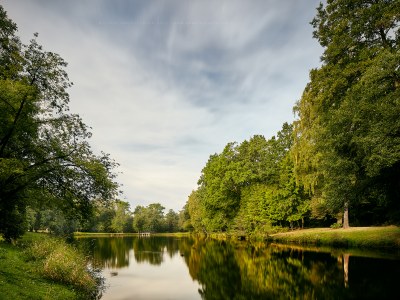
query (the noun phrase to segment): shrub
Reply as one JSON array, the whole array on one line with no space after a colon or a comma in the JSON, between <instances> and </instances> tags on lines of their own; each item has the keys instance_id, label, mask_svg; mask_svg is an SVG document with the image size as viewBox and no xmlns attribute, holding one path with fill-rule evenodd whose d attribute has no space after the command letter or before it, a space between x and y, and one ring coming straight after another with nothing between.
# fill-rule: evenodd
<instances>
[{"instance_id":1,"label":"shrub","mask_svg":"<svg viewBox=\"0 0 400 300\"><path fill-rule=\"evenodd\" d=\"M63 242L62 240L50 238L43 236L43 239L39 241L32 242L27 249L26 253L29 260L42 260L49 256L51 252L52 252Z\"/></svg>"},{"instance_id":2,"label":"shrub","mask_svg":"<svg viewBox=\"0 0 400 300\"><path fill-rule=\"evenodd\" d=\"M335 229L337 229L342 228L342 224L338 223L335 223L331 225L330 228Z\"/></svg>"},{"instance_id":3,"label":"shrub","mask_svg":"<svg viewBox=\"0 0 400 300\"><path fill-rule=\"evenodd\" d=\"M103 279L101 278L96 270L88 269L88 259L72 246L60 239L50 238L44 238L43 240L34 242L29 246L26 252L28 259L36 260L40 262L39 264L40 268L39 272L45 277L54 281L70 285L80 292L85 299L92 298L97 298L101 291Z\"/></svg>"}]
</instances>

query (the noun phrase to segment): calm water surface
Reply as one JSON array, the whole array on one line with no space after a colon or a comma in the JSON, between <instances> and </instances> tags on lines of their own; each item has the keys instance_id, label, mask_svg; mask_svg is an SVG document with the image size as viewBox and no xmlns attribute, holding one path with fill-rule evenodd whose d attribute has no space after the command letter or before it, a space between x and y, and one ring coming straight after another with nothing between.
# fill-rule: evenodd
<instances>
[{"instance_id":1,"label":"calm water surface","mask_svg":"<svg viewBox=\"0 0 400 300\"><path fill-rule=\"evenodd\" d=\"M224 242L220 241L190 238L160 237L108 237L104 238L80 238L77 243L91 253L94 261L102 267L107 287L102 299L278 299L399 299L400 273L400 257L398 253L387 254L376 252L316 249L275 245Z\"/></svg>"}]
</instances>

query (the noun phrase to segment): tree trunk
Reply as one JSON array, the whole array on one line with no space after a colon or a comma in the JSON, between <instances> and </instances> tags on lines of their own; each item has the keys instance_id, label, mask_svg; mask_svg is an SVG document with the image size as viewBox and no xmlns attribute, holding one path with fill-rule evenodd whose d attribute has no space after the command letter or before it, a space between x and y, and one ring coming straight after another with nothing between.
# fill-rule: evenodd
<instances>
[{"instance_id":1,"label":"tree trunk","mask_svg":"<svg viewBox=\"0 0 400 300\"><path fill-rule=\"evenodd\" d=\"M349 209L348 205L348 201L347 200L344 204L344 208L343 221L343 228L345 229L349 228L349 218L348 213Z\"/></svg>"}]
</instances>

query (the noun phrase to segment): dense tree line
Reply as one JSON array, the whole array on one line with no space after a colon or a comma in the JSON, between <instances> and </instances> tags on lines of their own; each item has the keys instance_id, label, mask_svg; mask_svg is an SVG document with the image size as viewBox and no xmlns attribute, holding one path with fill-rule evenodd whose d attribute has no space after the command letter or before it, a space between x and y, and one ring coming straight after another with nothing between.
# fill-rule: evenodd
<instances>
[{"instance_id":1,"label":"dense tree line","mask_svg":"<svg viewBox=\"0 0 400 300\"><path fill-rule=\"evenodd\" d=\"M333 217L343 222L344 227L349 227L349 216L352 223L365 225L400 222L400 2L395 0L328 0L326 5L321 4L317 9L317 14L311 23L314 28L314 36L324 49L321 67L314 69L310 72L310 79L301 98L294 107L297 118L292 125L285 124L277 136L267 140L262 136L255 136L241 144L229 143L220 154L211 155L201 174L197 188L189 197L187 203L190 224L195 230L204 232L234 230L252 232L272 226L295 226L312 225L319 220L329 220Z\"/></svg>"},{"instance_id":2,"label":"dense tree line","mask_svg":"<svg viewBox=\"0 0 400 300\"><path fill-rule=\"evenodd\" d=\"M183 212L177 213L171 209L164 213L165 209L160 203L154 203L147 206L137 206L132 213L130 209L130 203L118 199L110 201L106 204L102 201L97 200L93 201L93 210L91 216L84 218L73 218L70 216L66 217L60 209L35 209L28 207L27 212L27 229L31 231L48 231L56 234L63 235L76 231L110 233L128 233L149 232L154 233L183 231L187 230L184 226Z\"/></svg>"},{"instance_id":3,"label":"dense tree line","mask_svg":"<svg viewBox=\"0 0 400 300\"><path fill-rule=\"evenodd\" d=\"M294 164L290 151L292 147L293 126L285 123L277 135L268 140L260 135L253 136L249 141L245 141L240 144L234 143L229 143L220 154L211 155L200 176L198 189L189 196L187 204L192 227L197 231L208 232L234 230L241 232L248 233L255 231L262 231L273 226L302 226L310 211L310 196L304 192L303 187L296 182L293 170Z\"/></svg>"}]
</instances>

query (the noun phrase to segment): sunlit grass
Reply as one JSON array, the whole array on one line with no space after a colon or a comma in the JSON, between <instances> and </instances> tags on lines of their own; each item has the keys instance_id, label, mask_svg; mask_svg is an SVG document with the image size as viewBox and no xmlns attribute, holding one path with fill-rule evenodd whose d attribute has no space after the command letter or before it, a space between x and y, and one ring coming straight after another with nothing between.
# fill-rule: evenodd
<instances>
[{"instance_id":1,"label":"sunlit grass","mask_svg":"<svg viewBox=\"0 0 400 300\"><path fill-rule=\"evenodd\" d=\"M36 234L28 233L24 237L16 246L0 242L0 299L94 299L98 291L97 287L100 279L91 271L87 270L87 259L77 250L60 239L51 238L44 234Z\"/></svg>"},{"instance_id":2,"label":"sunlit grass","mask_svg":"<svg viewBox=\"0 0 400 300\"><path fill-rule=\"evenodd\" d=\"M137 233L110 233L90 232L75 232L74 235L76 237L120 237L135 236L139 236L139 234ZM173 233L151 233L151 236L172 236L179 237L186 236L190 236L191 232L177 232Z\"/></svg>"},{"instance_id":3,"label":"sunlit grass","mask_svg":"<svg viewBox=\"0 0 400 300\"><path fill-rule=\"evenodd\" d=\"M378 248L400 248L400 228L395 226L388 226L384 227L356 227L345 229L320 228L300 230L290 232L274 234L269 236L269 240L276 242L286 243L309 244L343 247L355 247Z\"/></svg>"},{"instance_id":4,"label":"sunlit grass","mask_svg":"<svg viewBox=\"0 0 400 300\"><path fill-rule=\"evenodd\" d=\"M39 272L46 278L72 286L82 293L89 296L96 294L97 286L96 278L88 271L87 267L88 261L82 254L70 245L66 244L63 240L54 238L45 238L41 240L32 242L26 250L27 257L32 260L40 261L40 267Z\"/></svg>"},{"instance_id":5,"label":"sunlit grass","mask_svg":"<svg viewBox=\"0 0 400 300\"><path fill-rule=\"evenodd\" d=\"M45 278L38 272L39 264L34 261L27 261L24 250L18 247L0 242L0 299L78 299L77 295L74 291L72 287L61 284Z\"/></svg>"}]
</instances>

